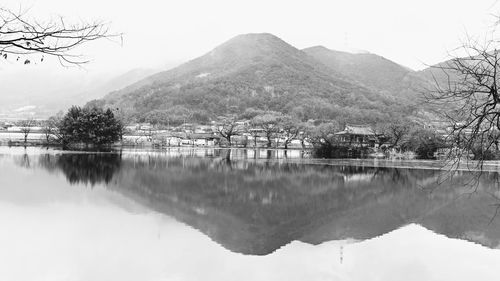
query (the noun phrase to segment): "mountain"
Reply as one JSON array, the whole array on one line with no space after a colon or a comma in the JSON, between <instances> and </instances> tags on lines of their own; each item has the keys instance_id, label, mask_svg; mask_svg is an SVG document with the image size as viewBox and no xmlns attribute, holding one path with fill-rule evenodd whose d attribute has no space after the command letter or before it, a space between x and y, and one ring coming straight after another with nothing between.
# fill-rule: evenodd
<instances>
[{"instance_id":1,"label":"mountain","mask_svg":"<svg viewBox=\"0 0 500 281\"><path fill-rule=\"evenodd\" d=\"M432 85L438 84L442 87L446 87L449 82L455 83L463 79L463 75L450 69L456 66L454 59L450 59L430 66L424 69L417 72L417 75L423 79L427 79L425 80L430 81L434 84ZM471 62L470 58L463 58L458 60L462 62L460 63L469 64L476 63L476 61Z\"/></svg>"},{"instance_id":2,"label":"mountain","mask_svg":"<svg viewBox=\"0 0 500 281\"><path fill-rule=\"evenodd\" d=\"M421 91L426 88L429 83L427 77L422 77L419 73L385 58L381 56L369 53L364 53L356 54L332 50L322 46L316 46L302 50L306 53L332 69L359 82L368 88L379 91L384 94L396 98L411 100L419 96Z\"/></svg>"},{"instance_id":3,"label":"mountain","mask_svg":"<svg viewBox=\"0 0 500 281\"><path fill-rule=\"evenodd\" d=\"M202 56L171 70L152 75L121 90L110 93L102 99L106 105L119 108L133 120L146 120L154 114L162 113L171 119L175 112L190 111L194 119L202 119L207 120L223 114L244 112L248 108L277 111L296 115L302 119L341 119L353 122L367 122L378 121L397 116L410 114L416 110L408 100L403 101L392 92L387 93L368 83L363 83L356 77L337 69L307 53L292 46L272 34L243 34L235 37Z\"/></svg>"}]
</instances>

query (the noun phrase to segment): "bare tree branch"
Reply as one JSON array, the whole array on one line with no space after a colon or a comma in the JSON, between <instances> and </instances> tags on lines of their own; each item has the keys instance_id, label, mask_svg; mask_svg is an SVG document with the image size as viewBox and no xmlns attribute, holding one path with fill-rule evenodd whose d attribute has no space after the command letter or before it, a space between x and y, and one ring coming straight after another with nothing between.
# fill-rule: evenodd
<instances>
[{"instance_id":1,"label":"bare tree branch","mask_svg":"<svg viewBox=\"0 0 500 281\"><path fill-rule=\"evenodd\" d=\"M0 8L0 57L4 59L14 59L18 62L21 58L24 64L30 64L34 61L33 55L40 54L36 59L43 63L45 56L49 56L57 58L61 65L65 66L86 64L88 60L80 54L73 52L77 47L96 40L106 38L121 37L121 34L111 34L106 23L100 21L96 21L88 23L84 22L76 24L67 24L62 16L56 20L53 19L46 22L41 22L27 18L27 11L22 11L14 12L4 8Z\"/></svg>"},{"instance_id":2,"label":"bare tree branch","mask_svg":"<svg viewBox=\"0 0 500 281\"><path fill-rule=\"evenodd\" d=\"M438 71L433 77L435 84L435 88L426 94L428 101L440 106L442 117L449 122L449 133L447 140L451 147L448 157L450 167L457 167L465 162L469 168L482 171L483 161L491 158L499 152L500 132L500 98L499 89L500 54L495 40L488 40L482 44L479 40L468 37L461 49L466 55L462 57L456 57L433 68Z\"/></svg>"}]
</instances>

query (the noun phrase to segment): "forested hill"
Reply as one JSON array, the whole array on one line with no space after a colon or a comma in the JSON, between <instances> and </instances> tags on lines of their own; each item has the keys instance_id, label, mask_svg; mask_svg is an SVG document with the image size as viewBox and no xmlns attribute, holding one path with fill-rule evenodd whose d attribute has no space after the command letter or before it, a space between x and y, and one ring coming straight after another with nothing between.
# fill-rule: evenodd
<instances>
[{"instance_id":1,"label":"forested hill","mask_svg":"<svg viewBox=\"0 0 500 281\"><path fill-rule=\"evenodd\" d=\"M424 72L416 72L408 68L398 64L383 57L369 53L362 53L356 54L332 50L326 48L322 46L316 46L302 50L330 68L343 74L361 83L366 87L392 97L402 99L412 100L419 96L422 89L428 86L429 77L421 75Z\"/></svg>"},{"instance_id":2,"label":"forested hill","mask_svg":"<svg viewBox=\"0 0 500 281\"><path fill-rule=\"evenodd\" d=\"M408 89L412 86L413 72L392 62L373 55L367 57L362 55L342 56L341 63L336 66L334 60L318 51L318 47L304 50L300 50L271 34L247 34L234 37L206 54L171 70L155 74L125 88L108 94L103 101L106 105L120 108L128 118L140 121L153 117L172 120L179 118L201 121L205 121L230 113L242 113L247 109L273 110L293 115L303 120L314 119L334 119L352 122L376 122L400 117L404 115L417 115L418 101L417 92L412 90L401 91L401 87Z\"/></svg>"}]
</instances>

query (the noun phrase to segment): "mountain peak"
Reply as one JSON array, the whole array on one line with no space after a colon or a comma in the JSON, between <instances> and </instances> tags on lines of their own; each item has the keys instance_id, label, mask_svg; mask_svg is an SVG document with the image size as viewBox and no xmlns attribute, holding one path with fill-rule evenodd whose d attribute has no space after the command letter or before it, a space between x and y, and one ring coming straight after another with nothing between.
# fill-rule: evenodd
<instances>
[{"instance_id":1,"label":"mountain peak","mask_svg":"<svg viewBox=\"0 0 500 281\"><path fill-rule=\"evenodd\" d=\"M287 44L282 39L277 36L270 33L249 33L245 34L241 34L234 37L227 41L225 42L228 43L233 43L233 44L238 42L243 43L251 43L253 42L263 44L261 43L272 42L281 42Z\"/></svg>"},{"instance_id":2,"label":"mountain peak","mask_svg":"<svg viewBox=\"0 0 500 281\"><path fill-rule=\"evenodd\" d=\"M216 68L219 74L227 70L234 71L259 63L285 63L292 60L301 60L309 58L303 52L274 35L269 33L249 33L236 36L216 47L205 55L191 61L187 65L188 67L183 69L190 71L195 69L205 72L214 73ZM210 77L214 77L212 74Z\"/></svg>"},{"instance_id":3,"label":"mountain peak","mask_svg":"<svg viewBox=\"0 0 500 281\"><path fill-rule=\"evenodd\" d=\"M211 53L217 52L221 53L225 55L231 55L246 56L257 53L263 52L267 53L271 53L278 49L289 49L298 50L287 43L278 37L272 34L268 33L250 33L238 35L229 40L215 48Z\"/></svg>"},{"instance_id":4,"label":"mountain peak","mask_svg":"<svg viewBox=\"0 0 500 281\"><path fill-rule=\"evenodd\" d=\"M313 46L303 49L303 51L332 51L334 50L329 49L322 45L315 45L317 46Z\"/></svg>"},{"instance_id":5,"label":"mountain peak","mask_svg":"<svg viewBox=\"0 0 500 281\"><path fill-rule=\"evenodd\" d=\"M240 34L236 36L229 40L230 41L234 39L248 39L252 40L261 39L275 39L282 40L278 37L270 33L247 33L245 34Z\"/></svg>"}]
</instances>

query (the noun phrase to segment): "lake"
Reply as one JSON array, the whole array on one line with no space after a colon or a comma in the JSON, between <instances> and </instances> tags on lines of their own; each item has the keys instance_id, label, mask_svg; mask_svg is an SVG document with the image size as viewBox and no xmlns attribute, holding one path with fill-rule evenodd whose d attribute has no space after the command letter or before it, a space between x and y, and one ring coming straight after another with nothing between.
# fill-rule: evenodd
<instances>
[{"instance_id":1,"label":"lake","mask_svg":"<svg viewBox=\"0 0 500 281\"><path fill-rule=\"evenodd\" d=\"M178 148L163 151L143 150L126 150L110 153L67 152L34 148L16 148L0 147L0 280L252 280L499 280L497 269L500 261L500 194L498 172L486 172L481 175L464 171L448 174L437 170L432 162L395 162L375 160L329 160L313 159L299 151L235 150Z\"/></svg>"}]
</instances>

